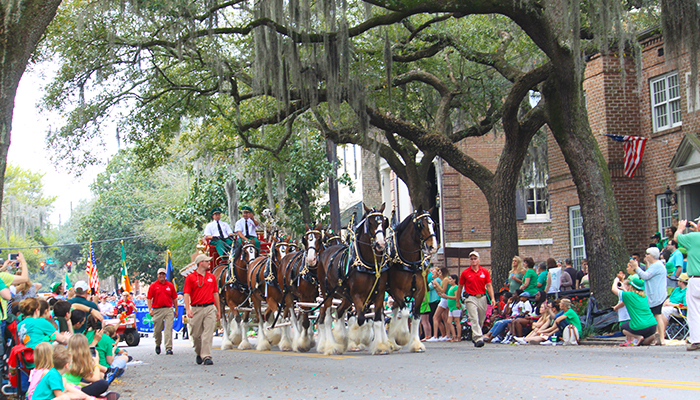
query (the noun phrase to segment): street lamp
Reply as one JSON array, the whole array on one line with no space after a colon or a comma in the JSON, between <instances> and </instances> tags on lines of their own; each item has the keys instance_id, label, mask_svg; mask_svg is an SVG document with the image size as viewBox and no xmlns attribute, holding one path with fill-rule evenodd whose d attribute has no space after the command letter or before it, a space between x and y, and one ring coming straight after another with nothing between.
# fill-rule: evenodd
<instances>
[{"instance_id":1,"label":"street lamp","mask_svg":"<svg viewBox=\"0 0 700 400\"><path fill-rule=\"evenodd\" d=\"M666 203L669 207L676 204L677 198L676 193L675 193L671 190L669 186L667 186L666 190L662 193L664 194Z\"/></svg>"}]
</instances>

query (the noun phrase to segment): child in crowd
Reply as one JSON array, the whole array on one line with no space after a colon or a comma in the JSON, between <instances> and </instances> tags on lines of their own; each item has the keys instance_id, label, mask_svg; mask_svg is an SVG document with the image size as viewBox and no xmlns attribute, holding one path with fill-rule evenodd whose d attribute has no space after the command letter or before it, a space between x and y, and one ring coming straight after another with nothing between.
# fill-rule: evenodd
<instances>
[{"instance_id":1,"label":"child in crowd","mask_svg":"<svg viewBox=\"0 0 700 400\"><path fill-rule=\"evenodd\" d=\"M518 343L523 344L535 344L543 342L548 339L548 335L544 332L550 328L552 324L552 320L550 315L547 310L550 303L544 302L540 304L539 311L540 318L532 324L532 330L522 341L518 340Z\"/></svg>"},{"instance_id":2,"label":"child in crowd","mask_svg":"<svg viewBox=\"0 0 700 400\"><path fill-rule=\"evenodd\" d=\"M99 364L99 356L91 354L87 337L81 334L75 334L69 341L68 348L72 357L72 364L68 373L64 376L67 382L79 388L83 392L89 395L95 396L99 396L107 391L109 387L109 383L105 380Z\"/></svg>"},{"instance_id":3,"label":"child in crowd","mask_svg":"<svg viewBox=\"0 0 700 400\"><path fill-rule=\"evenodd\" d=\"M58 324L58 332L68 332L73 335L73 328L71 322L71 304L68 302L63 300L59 300L55 302L53 307L53 311L56 323Z\"/></svg>"},{"instance_id":4,"label":"child in crowd","mask_svg":"<svg viewBox=\"0 0 700 400\"><path fill-rule=\"evenodd\" d=\"M48 321L49 315L49 309L48 304L44 299L29 298L21 301L20 306L20 310L25 317L17 326L19 339L27 346L33 349L41 342L49 342L57 341L63 344L67 343L69 336L59 333L55 327Z\"/></svg>"},{"instance_id":5,"label":"child in crowd","mask_svg":"<svg viewBox=\"0 0 700 400\"><path fill-rule=\"evenodd\" d=\"M115 356L114 351L114 347L115 341L103 332L102 327L102 323L91 314L87 319L87 329L85 334L91 347L95 347L99 358L99 364L101 367L101 371L105 373L105 378L110 384L115 377L122 374L126 369L127 357L119 355Z\"/></svg>"},{"instance_id":6,"label":"child in crowd","mask_svg":"<svg viewBox=\"0 0 700 400\"><path fill-rule=\"evenodd\" d=\"M452 274L449 278L452 285L449 290L446 296L444 296L447 300L449 312L448 317L448 329L451 334L451 342L460 342L462 330L461 321L461 310L457 305L457 291L458 287L456 284L458 279L456 274ZM456 327L453 327L453 322Z\"/></svg>"},{"instance_id":7,"label":"child in crowd","mask_svg":"<svg viewBox=\"0 0 700 400\"><path fill-rule=\"evenodd\" d=\"M70 354L66 348L62 346L53 347L47 343L42 343L45 344L35 356L35 363L41 366L41 371L34 376L40 380L34 385L34 389L29 400L60 400L83 399L95 400L95 398L84 393L70 386L64 386L62 374L68 372L71 362L71 358ZM113 398L109 400L117 400Z\"/></svg>"}]
</instances>

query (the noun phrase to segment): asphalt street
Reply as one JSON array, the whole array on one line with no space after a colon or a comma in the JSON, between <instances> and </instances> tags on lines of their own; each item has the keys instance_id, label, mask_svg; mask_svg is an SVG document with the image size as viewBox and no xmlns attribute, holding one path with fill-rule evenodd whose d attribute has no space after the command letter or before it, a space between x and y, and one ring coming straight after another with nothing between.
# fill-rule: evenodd
<instances>
[{"instance_id":1,"label":"asphalt street","mask_svg":"<svg viewBox=\"0 0 700 400\"><path fill-rule=\"evenodd\" d=\"M111 389L121 393L123 399L226 399L241 398L264 399L351 399L366 398L379 399L402 398L408 399L497 398L524 399L700 399L700 352L686 352L684 346L625 348L606 346L524 346L489 344L479 350L469 343L427 343L427 352L413 355L404 350L385 356L372 356L365 352L350 353L340 356L326 356L315 353L297 353L273 351L265 352L231 350L219 351L220 338L214 338L213 366L195 365L195 353L187 340L175 340L174 356L155 355L153 338L142 338L139 347L125 348L142 364L132 365Z\"/></svg>"}]
</instances>

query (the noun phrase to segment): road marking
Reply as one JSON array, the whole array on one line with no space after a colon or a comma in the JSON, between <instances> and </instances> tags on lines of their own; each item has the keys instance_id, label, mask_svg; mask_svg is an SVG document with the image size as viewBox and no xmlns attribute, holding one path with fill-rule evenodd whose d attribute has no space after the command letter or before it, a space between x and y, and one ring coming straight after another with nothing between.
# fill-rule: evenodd
<instances>
[{"instance_id":1,"label":"road marking","mask_svg":"<svg viewBox=\"0 0 700 400\"><path fill-rule=\"evenodd\" d=\"M338 355L334 356L332 355L327 355L316 353L298 353L294 352L272 351L266 351L258 352L254 350L248 350L230 349L229 351L236 351L241 352L261 354L280 355L296 356L307 357L319 358L336 359L358 359L363 357L358 356L354 356ZM212 349L221 350L221 347L214 347Z\"/></svg>"},{"instance_id":2,"label":"road marking","mask_svg":"<svg viewBox=\"0 0 700 400\"><path fill-rule=\"evenodd\" d=\"M618 377L598 376L592 375L564 374L570 376L555 376L545 375L540 377L548 378L591 382L608 383L626 385L648 387L660 387L676 389L700 391L700 383L693 382L671 381Z\"/></svg>"}]
</instances>

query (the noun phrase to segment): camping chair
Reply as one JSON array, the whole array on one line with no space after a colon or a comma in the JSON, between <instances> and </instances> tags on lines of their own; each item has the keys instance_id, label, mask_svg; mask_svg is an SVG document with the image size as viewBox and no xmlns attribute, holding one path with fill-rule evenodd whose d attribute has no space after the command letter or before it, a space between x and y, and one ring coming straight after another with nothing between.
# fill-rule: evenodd
<instances>
[{"instance_id":1,"label":"camping chair","mask_svg":"<svg viewBox=\"0 0 700 400\"><path fill-rule=\"evenodd\" d=\"M666 329L666 334L669 340L686 340L689 334L689 328L687 318L687 307L682 305L680 306L676 306L679 315L672 314L669 319L668 325Z\"/></svg>"},{"instance_id":2,"label":"camping chair","mask_svg":"<svg viewBox=\"0 0 700 400\"><path fill-rule=\"evenodd\" d=\"M16 394L18 399L23 400L29 385L29 375L34 366L34 360L33 349L26 346L19 340L17 328L17 321L14 321L7 325L7 330L10 334L12 339L12 346L7 361L9 373L9 383L2 387L2 392L7 395L12 394Z\"/></svg>"}]
</instances>

